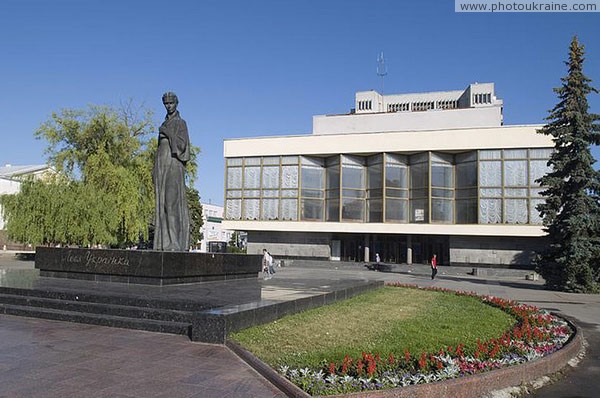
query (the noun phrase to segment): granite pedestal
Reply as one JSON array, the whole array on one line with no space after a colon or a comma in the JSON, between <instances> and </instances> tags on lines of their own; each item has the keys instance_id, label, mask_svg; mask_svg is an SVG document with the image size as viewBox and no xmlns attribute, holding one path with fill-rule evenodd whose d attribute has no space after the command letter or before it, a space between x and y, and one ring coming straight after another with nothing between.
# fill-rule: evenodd
<instances>
[{"instance_id":1,"label":"granite pedestal","mask_svg":"<svg viewBox=\"0 0 600 398\"><path fill-rule=\"evenodd\" d=\"M35 267L40 270L40 276L90 280L101 282L111 282L141 284L162 285L180 284L246 278L256 278L261 269L262 256L216 253L174 252L104 249L58 248L38 247L36 250Z\"/></svg>"}]
</instances>

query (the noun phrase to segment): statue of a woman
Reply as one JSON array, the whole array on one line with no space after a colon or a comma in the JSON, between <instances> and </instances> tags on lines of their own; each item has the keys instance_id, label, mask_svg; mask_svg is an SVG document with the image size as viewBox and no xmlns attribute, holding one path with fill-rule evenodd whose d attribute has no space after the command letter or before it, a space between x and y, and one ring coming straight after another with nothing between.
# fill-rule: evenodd
<instances>
[{"instance_id":1,"label":"statue of a woman","mask_svg":"<svg viewBox=\"0 0 600 398\"><path fill-rule=\"evenodd\" d=\"M188 204L186 196L185 177L185 165L190 158L189 139L186 122L180 116L177 110L178 99L174 92L168 92L163 95L162 100L167 112L165 120L159 128L158 147L153 172L153 180L155 185L156 203L155 231L154 240L154 250L173 251L186 251L189 247L189 229L190 225Z\"/></svg>"}]
</instances>

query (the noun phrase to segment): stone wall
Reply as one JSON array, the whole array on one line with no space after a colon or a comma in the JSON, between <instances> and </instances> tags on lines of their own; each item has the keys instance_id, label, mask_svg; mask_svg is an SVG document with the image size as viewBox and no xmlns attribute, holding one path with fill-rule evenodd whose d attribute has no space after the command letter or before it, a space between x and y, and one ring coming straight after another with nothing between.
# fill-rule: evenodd
<instances>
[{"instance_id":1,"label":"stone wall","mask_svg":"<svg viewBox=\"0 0 600 398\"><path fill-rule=\"evenodd\" d=\"M500 237L451 236L449 239L450 249L450 261L451 265L499 265L520 267L533 268L532 260L536 250L540 250L545 246L546 242L545 238Z\"/></svg>"},{"instance_id":2,"label":"stone wall","mask_svg":"<svg viewBox=\"0 0 600 398\"><path fill-rule=\"evenodd\" d=\"M284 257L289 258L300 257L320 259L329 259L331 255L330 242L332 237L327 233L309 233L248 231L248 235L247 254L261 254L264 247L275 257Z\"/></svg>"}]
</instances>

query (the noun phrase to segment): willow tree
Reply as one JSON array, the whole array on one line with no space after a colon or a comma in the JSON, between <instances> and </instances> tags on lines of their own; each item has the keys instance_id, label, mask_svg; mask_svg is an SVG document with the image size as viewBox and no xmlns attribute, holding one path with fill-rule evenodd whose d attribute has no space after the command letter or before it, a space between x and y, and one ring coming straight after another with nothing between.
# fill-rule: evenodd
<instances>
[{"instance_id":1,"label":"willow tree","mask_svg":"<svg viewBox=\"0 0 600 398\"><path fill-rule=\"evenodd\" d=\"M154 189L152 181L152 170L157 139L150 138L155 129L151 112L140 107L135 109L130 102L117 109L105 106L90 106L84 110L65 109L54 114L36 130L35 137L47 141L46 153L50 164L57 172L58 177L45 181L24 181L20 194L2 199L9 238L26 243L36 244L57 243L64 244L121 246L148 239L148 231L154 215ZM199 149L194 147L192 151L193 158L189 166L191 184L195 176L195 159Z\"/></svg>"},{"instance_id":2,"label":"willow tree","mask_svg":"<svg viewBox=\"0 0 600 398\"><path fill-rule=\"evenodd\" d=\"M595 162L589 147L600 144L600 129L597 123L599 116L589 112L587 97L590 93L597 93L583 72L584 48L574 37L570 46L567 76L561 79L564 84L554 90L558 94L559 101L547 118L549 122L539 133L552 136L555 147L549 163L553 170L539 180L540 184L548 188L542 194L546 199L544 204L538 205L550 241L546 250L538 255L536 261L538 269L546 281L546 286L551 289L578 292L590 292L598 290L600 262L600 183L599 172L592 167Z\"/></svg>"}]
</instances>

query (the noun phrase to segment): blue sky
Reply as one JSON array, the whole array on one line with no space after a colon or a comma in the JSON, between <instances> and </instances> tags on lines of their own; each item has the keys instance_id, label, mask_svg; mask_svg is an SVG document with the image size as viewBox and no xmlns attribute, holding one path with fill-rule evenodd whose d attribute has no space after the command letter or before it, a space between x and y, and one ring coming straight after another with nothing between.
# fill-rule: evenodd
<instances>
[{"instance_id":1,"label":"blue sky","mask_svg":"<svg viewBox=\"0 0 600 398\"><path fill-rule=\"evenodd\" d=\"M153 110L157 127L165 114L160 98L164 91L174 90L180 98L179 110L188 124L192 143L201 147L197 185L203 202L223 203L223 140L227 138L311 133L313 114L344 113L353 107L355 91L382 88L376 72L378 54L384 50L388 72L385 82L385 93L399 93L463 89L471 82L495 82L498 97L504 100L504 124L542 123L557 100L553 91L567 71L564 64L572 35L577 35L586 47L585 73L600 88L600 13L514 13L510 14L454 13L454 0L401 1L397 0L258 0L252 1L206 0L187 1L119 0L4 0L0 1L0 78L3 94L0 98L0 164L44 164L45 142L34 139L32 132L54 112L63 108L84 108L91 104L115 105L130 99ZM600 113L600 97L594 94L588 98L592 112ZM593 148L595 159L600 158L600 150Z\"/></svg>"}]
</instances>

